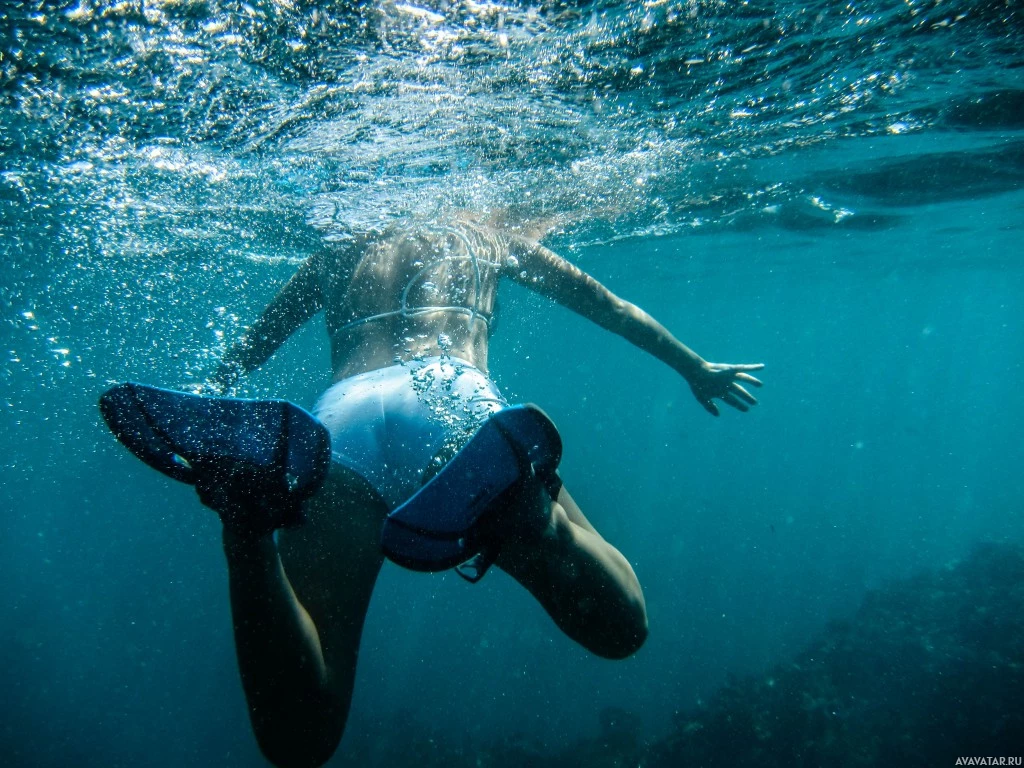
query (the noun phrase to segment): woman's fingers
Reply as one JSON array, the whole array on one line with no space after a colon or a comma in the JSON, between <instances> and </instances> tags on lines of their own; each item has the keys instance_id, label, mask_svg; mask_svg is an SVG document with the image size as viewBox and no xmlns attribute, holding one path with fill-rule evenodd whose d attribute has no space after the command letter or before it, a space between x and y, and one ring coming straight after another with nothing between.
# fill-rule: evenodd
<instances>
[{"instance_id":1,"label":"woman's fingers","mask_svg":"<svg viewBox=\"0 0 1024 768\"><path fill-rule=\"evenodd\" d=\"M764 364L736 364L706 363L711 373L707 380L693 387L694 393L704 409L714 416L719 416L719 410L712 398L718 398L731 407L743 412L749 411L751 407L759 402L740 382L757 387L763 386L761 381L747 372L764 369Z\"/></svg>"},{"instance_id":2,"label":"woman's fingers","mask_svg":"<svg viewBox=\"0 0 1024 768\"><path fill-rule=\"evenodd\" d=\"M746 373L739 372L735 374L735 379L741 380L750 384L758 387L763 386L762 382L758 379Z\"/></svg>"},{"instance_id":3,"label":"woman's fingers","mask_svg":"<svg viewBox=\"0 0 1024 768\"><path fill-rule=\"evenodd\" d=\"M757 399L747 390L737 382L733 382L732 387L736 394L751 405L757 405Z\"/></svg>"},{"instance_id":4,"label":"woman's fingers","mask_svg":"<svg viewBox=\"0 0 1024 768\"><path fill-rule=\"evenodd\" d=\"M714 363L708 363L709 367L713 370L720 371L726 371L741 372L762 370L766 365L762 363L754 364L736 364Z\"/></svg>"},{"instance_id":5,"label":"woman's fingers","mask_svg":"<svg viewBox=\"0 0 1024 768\"><path fill-rule=\"evenodd\" d=\"M740 400L731 392L727 392L720 397L727 404L734 408L743 412L749 411L749 406Z\"/></svg>"}]
</instances>

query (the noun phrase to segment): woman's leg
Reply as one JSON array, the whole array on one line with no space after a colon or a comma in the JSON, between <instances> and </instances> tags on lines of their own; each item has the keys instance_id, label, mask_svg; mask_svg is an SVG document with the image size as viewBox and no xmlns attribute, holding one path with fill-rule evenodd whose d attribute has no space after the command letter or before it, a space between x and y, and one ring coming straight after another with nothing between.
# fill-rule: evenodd
<instances>
[{"instance_id":1,"label":"woman's leg","mask_svg":"<svg viewBox=\"0 0 1024 768\"><path fill-rule=\"evenodd\" d=\"M265 757L278 766L319 766L329 759L341 739L349 707L361 634L372 591L383 560L378 539L386 507L363 479L335 465L324 488L306 505L307 523L295 531L281 531L277 543L269 536L258 539L240 539L225 531L224 546L228 562L232 613L238 659L254 732Z\"/></svg>"},{"instance_id":2,"label":"woman's leg","mask_svg":"<svg viewBox=\"0 0 1024 768\"><path fill-rule=\"evenodd\" d=\"M646 638L648 629L646 609L642 591L633 570L622 554L599 535L563 486L556 501L550 501L551 521L540 540L526 541L511 537L503 543L497 564L531 592L566 634L596 654L609 658L625 658L638 650Z\"/></svg>"}]
</instances>

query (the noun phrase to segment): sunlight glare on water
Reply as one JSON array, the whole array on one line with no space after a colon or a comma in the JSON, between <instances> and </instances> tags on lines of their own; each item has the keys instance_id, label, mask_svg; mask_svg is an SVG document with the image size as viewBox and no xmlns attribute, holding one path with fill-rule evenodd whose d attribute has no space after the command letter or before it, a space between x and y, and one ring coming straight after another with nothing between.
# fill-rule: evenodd
<instances>
[{"instance_id":1,"label":"sunlight glare on water","mask_svg":"<svg viewBox=\"0 0 1024 768\"><path fill-rule=\"evenodd\" d=\"M747 161L835 139L923 131L950 121L960 92L997 97L1013 84L1005 66L1018 57L1021 24L1012 3L736 4L720 2L550 3L524 7L492 3L396 3L214 2L205 0L83 1L74 4L20 3L4 15L4 56L5 188L18 200L54 185L66 187L70 203L143 223L137 242L111 244L118 250L204 249L210 236L229 241L226 254L258 251L249 230L276 226L268 219L312 220L320 228L358 231L380 227L383 220L456 206L488 207L526 200L538 209L558 210L572 227L583 217L607 222L607 234L671 233L770 205L801 205L791 184L773 190L741 178ZM251 218L251 227L224 221Z\"/></svg>"}]
</instances>

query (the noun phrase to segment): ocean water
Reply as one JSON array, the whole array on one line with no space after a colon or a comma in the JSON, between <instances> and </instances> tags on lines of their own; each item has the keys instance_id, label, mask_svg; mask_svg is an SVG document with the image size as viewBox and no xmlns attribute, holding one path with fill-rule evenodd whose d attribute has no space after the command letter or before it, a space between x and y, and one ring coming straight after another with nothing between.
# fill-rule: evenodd
<instances>
[{"instance_id":1,"label":"ocean water","mask_svg":"<svg viewBox=\"0 0 1024 768\"><path fill-rule=\"evenodd\" d=\"M0 509L0 699L0 754L13 766L238 766L263 764L248 725L235 663L217 519L187 489L145 469L109 436L94 404L103 388L129 378L177 388L198 382L319 240L340 240L408 218L524 202L565 222L545 242L648 311L709 360L766 363L758 407L709 418L671 370L566 311L509 285L490 365L509 399L541 403L560 426L566 445L562 476L593 524L628 557L644 586L652 631L645 648L626 662L597 660L562 636L539 607L501 572L472 587L450 573L428 576L385 566L370 610L348 731L333 765L497 765L527 753L535 763L601 743L615 717L635 723L644 744L664 744L732 678L763 675L806 649L831 621L855 618L867 594L915 574L954 571L979 543L1024 544L1024 485L1019 468L1024 368L1024 14L1014 0L815 2L313 3L300 0L151 0L0 3ZM325 333L314 322L242 385L242 393L311 403L330 378ZM1022 660L1020 637L987 666L1014 680ZM915 690L893 689L890 707L913 708ZM930 647L907 626L908 647ZM1021 721L1019 697L1004 715ZM965 639L960 660L978 658Z\"/></svg>"}]
</instances>

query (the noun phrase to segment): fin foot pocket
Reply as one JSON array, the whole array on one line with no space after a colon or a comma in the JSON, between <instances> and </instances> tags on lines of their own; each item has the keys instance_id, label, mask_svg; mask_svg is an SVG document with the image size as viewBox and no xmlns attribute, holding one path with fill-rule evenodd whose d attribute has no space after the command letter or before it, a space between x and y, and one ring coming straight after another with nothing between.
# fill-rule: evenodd
<instances>
[{"instance_id":1,"label":"fin foot pocket","mask_svg":"<svg viewBox=\"0 0 1024 768\"><path fill-rule=\"evenodd\" d=\"M382 528L381 544L385 554L399 565L418 571L439 571L458 566L458 573L469 581L478 581L496 558L502 537L516 533L529 535L547 524L547 510L515 509L515 502L528 483L535 492L539 482L554 499L560 486L556 470L561 458L562 444L557 429L544 412L532 404L505 408L491 416L450 462L406 502L388 515Z\"/></svg>"},{"instance_id":2,"label":"fin foot pocket","mask_svg":"<svg viewBox=\"0 0 1024 768\"><path fill-rule=\"evenodd\" d=\"M202 502L217 511L226 525L242 533L263 534L281 527L294 527L304 521L300 505L323 485L330 463L330 439L326 428L309 413L287 401L202 396L126 382L103 393L98 404L107 424L118 440L145 463L175 480L194 485Z\"/></svg>"}]
</instances>

